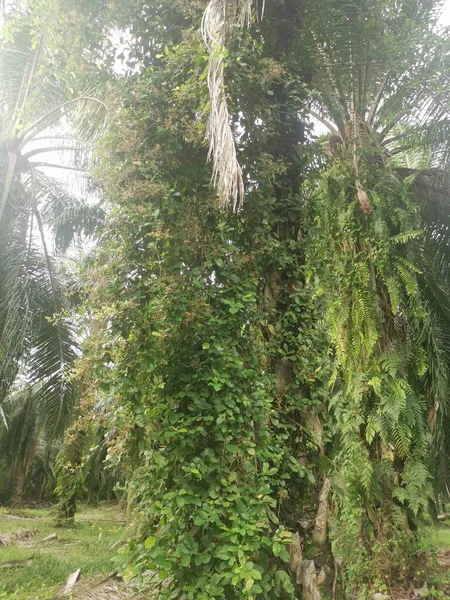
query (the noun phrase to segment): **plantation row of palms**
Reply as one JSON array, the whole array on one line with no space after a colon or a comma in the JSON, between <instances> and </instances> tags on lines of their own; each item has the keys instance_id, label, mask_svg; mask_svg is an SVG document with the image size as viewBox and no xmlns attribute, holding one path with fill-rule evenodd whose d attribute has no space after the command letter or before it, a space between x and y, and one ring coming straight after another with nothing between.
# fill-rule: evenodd
<instances>
[{"instance_id":1,"label":"plantation row of palms","mask_svg":"<svg viewBox=\"0 0 450 600\"><path fill-rule=\"evenodd\" d=\"M54 442L61 437L70 422L76 394L67 369L79 354L79 335L75 330L73 312L78 292L72 260L61 259L73 242L92 235L101 221L102 211L92 192L86 169L92 153L92 142L101 134L107 107L99 100L86 95L72 98L60 74L48 70L49 54L42 35L34 34L24 19L22 24L11 40L5 33L0 52L2 83L1 95L0 188L0 263L0 415L2 423L1 447L6 471L1 487L6 498L12 494L19 502L23 493L24 479L38 452L44 464L54 460ZM48 463L42 473L52 472Z\"/></svg>"}]
</instances>

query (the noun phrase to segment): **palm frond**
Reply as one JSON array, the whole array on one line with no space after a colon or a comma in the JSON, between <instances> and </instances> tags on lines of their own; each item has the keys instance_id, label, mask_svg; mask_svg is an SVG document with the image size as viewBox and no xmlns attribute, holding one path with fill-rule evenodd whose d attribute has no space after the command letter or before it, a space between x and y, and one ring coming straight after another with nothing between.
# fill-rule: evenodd
<instances>
[{"instance_id":1,"label":"palm frond","mask_svg":"<svg viewBox=\"0 0 450 600\"><path fill-rule=\"evenodd\" d=\"M233 27L241 27L251 22L253 4L253 0L211 0L205 10L202 22L202 36L209 55L208 75L207 79L210 102L210 111L207 130L207 136L209 140L209 158L213 163L213 169L212 182L217 186L222 206L226 206L231 202L235 211L244 198L244 186L241 166L238 161L234 135L230 122L230 117L228 109L224 72L224 63L227 44Z\"/></svg>"},{"instance_id":2,"label":"palm frond","mask_svg":"<svg viewBox=\"0 0 450 600\"><path fill-rule=\"evenodd\" d=\"M83 198L79 198L68 192L67 188L55 179L47 176L43 173L38 173L39 187L37 199L43 221L52 231L56 250L63 253L74 243L80 244L84 241L91 239L98 233L105 217L105 213L99 201L88 203ZM89 180L81 191L85 197L90 194Z\"/></svg>"}]
</instances>

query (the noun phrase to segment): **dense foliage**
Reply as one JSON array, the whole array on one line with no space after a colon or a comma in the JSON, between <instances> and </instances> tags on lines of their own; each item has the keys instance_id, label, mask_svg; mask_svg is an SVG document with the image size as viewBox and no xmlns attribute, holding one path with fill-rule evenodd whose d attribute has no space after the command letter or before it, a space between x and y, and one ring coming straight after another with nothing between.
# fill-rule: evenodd
<instances>
[{"instance_id":1,"label":"dense foliage","mask_svg":"<svg viewBox=\"0 0 450 600\"><path fill-rule=\"evenodd\" d=\"M104 103L85 95L76 95L64 70L55 68L63 54L48 45L46 31L37 29L35 17L20 14L7 18L0 41L0 70L2 78L0 101L0 444L2 449L0 463L0 498L22 500L27 473L33 467L39 495L52 493L54 486L53 462L57 451L56 439L60 440L71 418L71 412L76 400L76 387L69 376L70 365L79 355L79 338L73 310L77 297L74 268L60 258L75 242L92 235L101 220L102 211L97 202L86 203L86 197L92 196L85 176L91 154L89 143L100 134L105 115ZM66 172L66 178L58 177L57 172ZM28 492L37 493L32 484Z\"/></svg>"},{"instance_id":2,"label":"dense foliage","mask_svg":"<svg viewBox=\"0 0 450 600\"><path fill-rule=\"evenodd\" d=\"M231 597L272 597L294 592L287 571L289 541L300 504L312 514L316 494L317 440L313 432L314 416L326 397L324 386L311 387L324 376L328 361L310 290L304 289L304 243L299 226L303 205L298 193L286 199L283 194L302 159L297 152L298 139L273 156L270 135L263 134L267 152L257 153L254 139L248 140L249 174L261 184L248 197L241 216L216 211L216 196L209 182L203 122L194 115L205 110L206 92L203 85L206 63L199 37L187 33L174 50L166 48L160 69L152 69L127 90L127 105L117 119L129 126L118 128L107 144L113 150L106 160L111 167L104 179L111 201L117 205L105 237L101 260L93 275L100 284L94 297L108 331L96 376L113 396L118 437L110 450L114 457L131 463L133 477L129 488L138 524L138 540L130 545L127 555L128 576L153 568L172 579L171 588L194 597ZM275 58L263 55L262 46L249 41L248 53L259 52L266 71L261 79L260 64L234 84L257 97L264 83L279 88L280 106L285 92ZM286 115L299 126L294 107L285 102L285 116L269 113L266 122L276 135L286 135ZM252 102L249 108L258 114L262 106ZM105 310L105 299L114 298L114 304ZM289 165L287 155L296 163Z\"/></svg>"},{"instance_id":3,"label":"dense foliage","mask_svg":"<svg viewBox=\"0 0 450 600\"><path fill-rule=\"evenodd\" d=\"M119 2L70 3L54 1L55 38L63 45L61 31L70 24L70 43L83 48L83 80L107 83L112 114L110 131L98 148L102 166L97 172L110 208L94 257L84 271L84 318L89 324L83 357L74 376L82 390L64 448L57 459L61 518L72 519L79 494L100 487L98 478L89 484L89 472L106 459L111 474L124 473L133 527L118 560L125 577L143 577L149 570L158 574L161 598L315 598L350 587L360 597L410 579L416 557L417 520L431 517L450 484L449 364L448 139L448 34L437 29L438 2L430 0L383 0L321 1L275 0L263 7L239 0L137 2L128 7ZM319 139L313 135L312 118L329 131ZM112 51L111 31L121 39L121 51ZM66 50L65 66L76 64L76 53ZM242 184L246 194L237 212L225 204L238 204Z\"/></svg>"}]
</instances>

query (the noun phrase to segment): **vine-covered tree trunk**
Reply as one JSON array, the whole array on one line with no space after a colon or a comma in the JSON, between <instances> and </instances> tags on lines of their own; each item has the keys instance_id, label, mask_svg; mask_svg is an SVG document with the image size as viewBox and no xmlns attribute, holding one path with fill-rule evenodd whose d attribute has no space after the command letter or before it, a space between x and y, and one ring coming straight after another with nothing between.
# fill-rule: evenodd
<instances>
[{"instance_id":1,"label":"vine-covered tree trunk","mask_svg":"<svg viewBox=\"0 0 450 600\"><path fill-rule=\"evenodd\" d=\"M280 0L267 4L263 20L239 29L242 2L210 2L206 26L207 52L198 31L205 2L149 3L113 15L134 39L129 63L132 70L116 125L105 144L103 181L113 207L98 261L91 272L93 309L105 327L103 342L94 351L95 377L110 399L116 437L109 452L112 460L126 462L131 474L128 490L136 521L136 534L124 556L124 571L130 576L156 570L170 593L192 599L301 597L318 600L327 586L335 596L341 574L366 596L374 582L406 578L411 562L403 550L410 537L404 514L424 511L433 494L427 466L430 406L444 402L448 381L446 342L435 337L436 327L449 322L431 298L434 228L414 194L416 189L387 156L396 125L413 99L401 95L437 80L424 78L423 61L417 64L418 79L409 67L411 40L425 39L433 56L432 31L420 26L423 2L400 3ZM232 156L232 200L243 183L247 191L239 213L221 209L228 156ZM311 139L307 121L313 115L333 133L321 147ZM207 166L205 119L212 110L218 129L209 126L215 166ZM390 70L416 84L399 87ZM211 183L211 170L220 178L220 194ZM216 145L215 130L226 146ZM412 35L397 39L400 29Z\"/></svg>"}]
</instances>

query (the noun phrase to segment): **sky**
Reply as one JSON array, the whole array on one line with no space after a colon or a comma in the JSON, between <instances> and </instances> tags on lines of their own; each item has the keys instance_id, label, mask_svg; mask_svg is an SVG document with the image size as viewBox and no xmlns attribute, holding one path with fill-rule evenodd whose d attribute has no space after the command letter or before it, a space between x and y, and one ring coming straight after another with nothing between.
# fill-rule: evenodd
<instances>
[{"instance_id":1,"label":"sky","mask_svg":"<svg viewBox=\"0 0 450 600\"><path fill-rule=\"evenodd\" d=\"M450 0L446 0L444 4L443 10L441 18L441 24L446 26L450 24Z\"/></svg>"}]
</instances>

